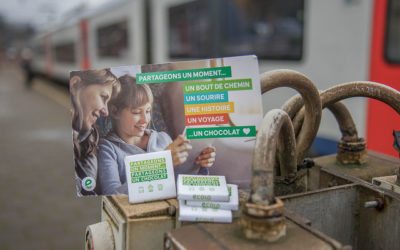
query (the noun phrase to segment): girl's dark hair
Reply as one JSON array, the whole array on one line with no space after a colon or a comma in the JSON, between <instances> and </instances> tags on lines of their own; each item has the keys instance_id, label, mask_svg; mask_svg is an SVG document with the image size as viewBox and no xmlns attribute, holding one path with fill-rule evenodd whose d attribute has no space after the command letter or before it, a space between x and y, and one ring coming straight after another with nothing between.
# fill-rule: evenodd
<instances>
[{"instance_id":1,"label":"girl's dark hair","mask_svg":"<svg viewBox=\"0 0 400 250\"><path fill-rule=\"evenodd\" d=\"M116 76L108 69L97 70L75 71L70 72L70 79L76 76L80 78L79 88L84 88L88 86L96 84L103 85L112 85L112 94L111 99L115 98L121 90L120 84ZM91 133L82 141L74 141L74 153L76 158L81 160L92 154L95 155L99 138L99 134L95 124ZM71 94L71 98L73 109L73 114L72 121L73 127L80 118L78 112L76 112L78 105L75 100ZM69 91L73 94L72 90ZM76 131L79 133L80 131ZM72 86L69 87L72 88Z\"/></svg>"},{"instance_id":2,"label":"girl's dark hair","mask_svg":"<svg viewBox=\"0 0 400 250\"><path fill-rule=\"evenodd\" d=\"M75 141L73 142L74 146L74 155L76 159L81 160L82 160L91 155L96 155L97 153L97 147L99 139L99 135L98 130L94 125L93 129L87 138L80 142L79 141Z\"/></svg>"}]
</instances>

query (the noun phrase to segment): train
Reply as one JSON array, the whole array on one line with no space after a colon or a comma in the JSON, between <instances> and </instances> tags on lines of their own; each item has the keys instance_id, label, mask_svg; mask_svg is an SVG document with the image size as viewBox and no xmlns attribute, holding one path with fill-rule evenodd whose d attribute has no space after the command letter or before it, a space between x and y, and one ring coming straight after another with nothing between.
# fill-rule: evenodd
<instances>
[{"instance_id":1,"label":"train","mask_svg":"<svg viewBox=\"0 0 400 250\"><path fill-rule=\"evenodd\" d=\"M366 80L378 82L400 90L400 2L395 0L294 0L290 1L264 0L115 0L104 4L95 9L77 12L73 17L37 35L30 43L34 53L32 68L35 73L68 82L69 71L82 69L101 68L124 65L159 63L182 60L190 60L252 54L258 56L260 72L283 68L295 70L305 74L322 90L339 83L358 80ZM354 98L343 101L351 112L360 136L366 138L368 149L397 157L398 153L393 147L393 130L400 130L400 117L395 111L378 101L364 98ZM312 149L316 154L327 154L336 152L336 144L340 137L340 131L332 114L324 110L320 128ZM265 112L273 108L279 108L287 100L296 93L289 89L284 88L271 91L263 95L263 108Z\"/></svg>"}]
</instances>

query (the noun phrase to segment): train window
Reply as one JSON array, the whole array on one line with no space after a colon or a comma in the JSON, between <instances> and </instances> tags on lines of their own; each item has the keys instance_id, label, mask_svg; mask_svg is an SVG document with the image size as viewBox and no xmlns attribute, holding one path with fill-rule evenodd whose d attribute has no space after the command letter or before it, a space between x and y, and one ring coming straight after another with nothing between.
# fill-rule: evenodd
<instances>
[{"instance_id":1,"label":"train window","mask_svg":"<svg viewBox=\"0 0 400 250\"><path fill-rule=\"evenodd\" d=\"M37 44L33 46L33 49L35 56L39 57L43 57L45 55L45 51L44 44Z\"/></svg>"},{"instance_id":2,"label":"train window","mask_svg":"<svg viewBox=\"0 0 400 250\"><path fill-rule=\"evenodd\" d=\"M125 20L120 22L114 23L110 25L104 26L97 29L97 45L98 53L99 57L123 57L128 50L128 24L127 20Z\"/></svg>"},{"instance_id":3,"label":"train window","mask_svg":"<svg viewBox=\"0 0 400 250\"><path fill-rule=\"evenodd\" d=\"M211 20L208 9L208 1L197 0L197 1L185 3L177 6L171 7L169 10L169 53L170 57L193 57L204 58L212 56L212 51Z\"/></svg>"},{"instance_id":4,"label":"train window","mask_svg":"<svg viewBox=\"0 0 400 250\"><path fill-rule=\"evenodd\" d=\"M303 0L289 1L271 0L267 1L263 0L254 0L250 1L236 0L225 0L225 7L223 13L220 17L219 21L222 25L221 34L223 55L255 54L260 58L268 59L293 60L300 60L302 55L303 27Z\"/></svg>"},{"instance_id":5,"label":"train window","mask_svg":"<svg viewBox=\"0 0 400 250\"><path fill-rule=\"evenodd\" d=\"M261 59L298 60L302 59L303 35L303 22L304 0L283 1L275 0L214 0L202 1L198 0L171 7L169 11L169 26L170 36L169 53L171 57L217 57L250 54L255 54Z\"/></svg>"},{"instance_id":6,"label":"train window","mask_svg":"<svg viewBox=\"0 0 400 250\"><path fill-rule=\"evenodd\" d=\"M400 22L400 1L396 0L388 0L388 13L387 17L386 36L386 40L385 55L387 60L392 63L400 63L400 30L399 26Z\"/></svg>"},{"instance_id":7,"label":"train window","mask_svg":"<svg viewBox=\"0 0 400 250\"><path fill-rule=\"evenodd\" d=\"M74 63L75 61L75 44L72 42L68 42L70 43L59 44L54 46L55 59L57 62L66 63Z\"/></svg>"}]
</instances>

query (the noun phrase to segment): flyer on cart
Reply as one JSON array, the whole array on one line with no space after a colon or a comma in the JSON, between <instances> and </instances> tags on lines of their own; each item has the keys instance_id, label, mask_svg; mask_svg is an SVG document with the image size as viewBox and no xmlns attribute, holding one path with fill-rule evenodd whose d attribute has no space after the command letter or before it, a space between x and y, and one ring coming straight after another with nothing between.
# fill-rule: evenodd
<instances>
[{"instance_id":1,"label":"flyer on cart","mask_svg":"<svg viewBox=\"0 0 400 250\"><path fill-rule=\"evenodd\" d=\"M70 89L72 108L72 130L76 187L78 196L99 195L128 194L128 188L124 160L126 156L169 150L172 158L175 180L179 174L202 175L224 175L228 183L236 184L243 188L250 186L252 157L255 144L256 132L262 121L262 112L261 89L257 56L245 56L174 62L161 64L120 66L94 70L74 71L70 72ZM151 169L140 174L146 175L141 180L153 181L162 175Z\"/></svg>"}]
</instances>

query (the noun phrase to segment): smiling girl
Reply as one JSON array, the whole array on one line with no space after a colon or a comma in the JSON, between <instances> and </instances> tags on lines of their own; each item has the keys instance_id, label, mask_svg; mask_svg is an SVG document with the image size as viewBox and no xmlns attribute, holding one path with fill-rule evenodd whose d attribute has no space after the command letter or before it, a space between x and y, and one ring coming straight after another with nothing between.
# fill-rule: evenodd
<instances>
[{"instance_id":1,"label":"smiling girl","mask_svg":"<svg viewBox=\"0 0 400 250\"><path fill-rule=\"evenodd\" d=\"M130 155L166 150L170 150L172 156L174 168L178 167L186 161L192 147L189 142L184 136L180 135L173 141L167 133L154 131L148 128L151 121L151 116L153 101L153 96L149 87L144 84L138 85L133 77L126 75L119 78L122 90L118 97L109 103L111 121L113 129L106 137L100 141L98 163L99 161L99 171L98 175L100 190L102 194L107 195L122 193L127 194L127 188L124 161L125 156ZM206 147L196 159L196 163L202 167L211 167L215 160L215 148L211 147Z\"/></svg>"}]
</instances>

